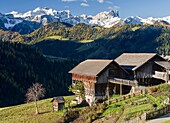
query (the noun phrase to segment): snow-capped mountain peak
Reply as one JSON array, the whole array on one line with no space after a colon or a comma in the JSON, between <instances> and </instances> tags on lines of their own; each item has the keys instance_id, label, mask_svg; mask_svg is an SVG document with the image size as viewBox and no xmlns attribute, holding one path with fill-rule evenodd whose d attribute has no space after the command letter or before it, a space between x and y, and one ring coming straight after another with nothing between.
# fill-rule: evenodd
<instances>
[{"instance_id":1,"label":"snow-capped mountain peak","mask_svg":"<svg viewBox=\"0 0 170 123\"><path fill-rule=\"evenodd\" d=\"M116 10L112 10L108 12L105 11L100 13L95 16L92 16L92 20L89 21L89 24L94 25L104 26L104 27L108 28L113 26L114 25L115 25L120 22L121 19L119 17L119 12Z\"/></svg>"},{"instance_id":2,"label":"snow-capped mountain peak","mask_svg":"<svg viewBox=\"0 0 170 123\"><path fill-rule=\"evenodd\" d=\"M142 18L138 16L131 16L126 18L125 17L124 22L127 24L142 24Z\"/></svg>"},{"instance_id":3,"label":"snow-capped mountain peak","mask_svg":"<svg viewBox=\"0 0 170 123\"><path fill-rule=\"evenodd\" d=\"M21 15L19 12L13 11L8 14L11 14L15 17L20 17Z\"/></svg>"},{"instance_id":4,"label":"snow-capped mountain peak","mask_svg":"<svg viewBox=\"0 0 170 123\"><path fill-rule=\"evenodd\" d=\"M132 24L170 24L170 16L165 17L161 18L156 18L150 17L146 19L144 19L139 16L131 16L124 19L121 19L119 16L119 11L115 10L101 12L94 16L84 14L79 16L75 16L71 14L70 10L67 10L59 11L49 8L45 7L43 8L39 7L37 8L24 13L23 14L15 11L13 11L9 13L4 14L0 14L0 21L3 21L4 23L4 27L2 28L6 27L7 29L11 29L16 25L20 23L22 23L34 24L29 28L33 28L32 31L38 28L38 26L34 29L34 25L35 23L42 26L47 24L50 22L56 21L68 23L72 25L78 24L79 23L83 23L95 26L95 25L104 27L109 28L115 25Z\"/></svg>"}]
</instances>

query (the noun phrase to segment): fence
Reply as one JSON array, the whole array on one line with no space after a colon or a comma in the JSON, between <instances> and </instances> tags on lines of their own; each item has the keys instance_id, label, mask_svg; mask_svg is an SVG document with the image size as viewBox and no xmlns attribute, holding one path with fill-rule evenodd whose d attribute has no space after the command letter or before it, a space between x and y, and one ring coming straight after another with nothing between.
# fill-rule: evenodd
<instances>
[{"instance_id":1,"label":"fence","mask_svg":"<svg viewBox=\"0 0 170 123\"><path fill-rule=\"evenodd\" d=\"M166 114L170 112L170 105L166 105L166 106L160 109L150 112L145 113L140 116L136 118L131 119L127 121L124 121L124 123L136 123L145 122L147 120L153 119Z\"/></svg>"},{"instance_id":2,"label":"fence","mask_svg":"<svg viewBox=\"0 0 170 123\"><path fill-rule=\"evenodd\" d=\"M109 103L113 103L120 102L120 101L128 99L133 97L138 96L142 94L146 94L146 91L144 90L139 91L134 93L132 93L118 97L118 98L111 99L110 98Z\"/></svg>"},{"instance_id":3,"label":"fence","mask_svg":"<svg viewBox=\"0 0 170 123\"><path fill-rule=\"evenodd\" d=\"M146 113L146 120L152 119L163 115L168 113L170 110L170 105L166 105L166 106L160 109L150 112Z\"/></svg>"},{"instance_id":4,"label":"fence","mask_svg":"<svg viewBox=\"0 0 170 123\"><path fill-rule=\"evenodd\" d=\"M153 119L168 113L170 112L170 104L162 108L157 110L145 113L140 116L136 118L134 118L124 122L125 123L139 123L139 122L148 120ZM112 99L109 100L109 103L115 103L120 101L125 100L129 98L131 98L142 94L146 94L147 92L146 90L142 90L134 93L132 93L125 95L124 95L120 97Z\"/></svg>"}]
</instances>

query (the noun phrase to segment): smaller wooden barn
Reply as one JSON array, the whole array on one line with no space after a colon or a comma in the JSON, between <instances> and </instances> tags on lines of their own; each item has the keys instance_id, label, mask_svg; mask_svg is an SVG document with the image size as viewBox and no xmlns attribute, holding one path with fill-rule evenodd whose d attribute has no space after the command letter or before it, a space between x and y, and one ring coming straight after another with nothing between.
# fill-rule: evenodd
<instances>
[{"instance_id":1,"label":"smaller wooden barn","mask_svg":"<svg viewBox=\"0 0 170 123\"><path fill-rule=\"evenodd\" d=\"M61 96L57 97L53 97L52 101L51 99L53 111L55 110L56 111L63 110L65 106L65 101L63 97Z\"/></svg>"},{"instance_id":2,"label":"smaller wooden barn","mask_svg":"<svg viewBox=\"0 0 170 123\"><path fill-rule=\"evenodd\" d=\"M129 79L136 80L139 86L146 86L155 85L169 81L168 80L168 74L166 74L170 66L169 62L167 61L162 57L155 53L124 53L117 58L115 60L119 65L127 71L129 72Z\"/></svg>"}]
</instances>

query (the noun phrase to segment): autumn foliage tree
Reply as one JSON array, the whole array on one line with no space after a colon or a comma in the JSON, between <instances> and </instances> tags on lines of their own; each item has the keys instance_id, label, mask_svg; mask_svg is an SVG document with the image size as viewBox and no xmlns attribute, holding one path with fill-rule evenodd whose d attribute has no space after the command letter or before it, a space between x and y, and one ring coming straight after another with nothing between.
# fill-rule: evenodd
<instances>
[{"instance_id":1,"label":"autumn foliage tree","mask_svg":"<svg viewBox=\"0 0 170 123\"><path fill-rule=\"evenodd\" d=\"M40 114L39 113L37 102L39 99L45 96L45 88L43 88L43 85L39 83L33 83L33 84L28 90L26 94L27 102L35 102L36 114Z\"/></svg>"},{"instance_id":2,"label":"autumn foliage tree","mask_svg":"<svg viewBox=\"0 0 170 123\"><path fill-rule=\"evenodd\" d=\"M79 81L75 83L71 83L73 84L69 86L69 91L75 93L75 95L79 97L79 99L80 101L80 98L85 99L85 91L83 82Z\"/></svg>"}]
</instances>

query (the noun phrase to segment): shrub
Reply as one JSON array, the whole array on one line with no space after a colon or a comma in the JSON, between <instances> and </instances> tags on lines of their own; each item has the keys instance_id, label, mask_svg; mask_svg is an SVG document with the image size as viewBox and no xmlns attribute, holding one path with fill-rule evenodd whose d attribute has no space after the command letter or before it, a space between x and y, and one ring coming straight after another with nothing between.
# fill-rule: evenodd
<instances>
[{"instance_id":1,"label":"shrub","mask_svg":"<svg viewBox=\"0 0 170 123\"><path fill-rule=\"evenodd\" d=\"M77 118L79 117L79 111L71 109L69 110L67 110L61 120L61 122L63 122L68 123L73 121Z\"/></svg>"},{"instance_id":2,"label":"shrub","mask_svg":"<svg viewBox=\"0 0 170 123\"><path fill-rule=\"evenodd\" d=\"M149 89L149 93L157 92L158 91L158 87L156 86L154 87L150 87Z\"/></svg>"},{"instance_id":3,"label":"shrub","mask_svg":"<svg viewBox=\"0 0 170 123\"><path fill-rule=\"evenodd\" d=\"M153 106L155 108L157 108L157 104L154 103Z\"/></svg>"},{"instance_id":4,"label":"shrub","mask_svg":"<svg viewBox=\"0 0 170 123\"><path fill-rule=\"evenodd\" d=\"M159 85L158 88L158 92L170 92L170 85L168 84L161 84L163 85Z\"/></svg>"}]
</instances>

